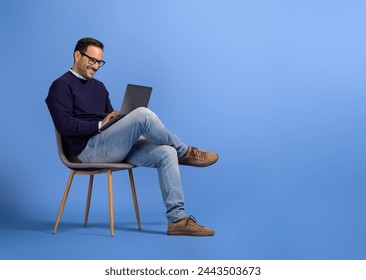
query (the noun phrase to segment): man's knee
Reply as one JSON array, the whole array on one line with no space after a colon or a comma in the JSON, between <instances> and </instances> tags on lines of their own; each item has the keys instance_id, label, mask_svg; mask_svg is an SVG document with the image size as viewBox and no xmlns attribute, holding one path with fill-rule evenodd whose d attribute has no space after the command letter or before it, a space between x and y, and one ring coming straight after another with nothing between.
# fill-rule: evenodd
<instances>
[{"instance_id":1,"label":"man's knee","mask_svg":"<svg viewBox=\"0 0 366 280\"><path fill-rule=\"evenodd\" d=\"M176 149L174 147L167 145L161 145L159 149L160 154L161 156L161 160L167 161L178 162L178 158Z\"/></svg>"},{"instance_id":2,"label":"man's knee","mask_svg":"<svg viewBox=\"0 0 366 280\"><path fill-rule=\"evenodd\" d=\"M154 117L156 116L154 112L153 112L149 109L145 107L140 107L136 109L132 112L132 113L139 116L145 117L154 116Z\"/></svg>"},{"instance_id":3,"label":"man's knee","mask_svg":"<svg viewBox=\"0 0 366 280\"><path fill-rule=\"evenodd\" d=\"M158 118L156 114L149 109L145 107L139 107L130 113L130 117L132 117L135 121L144 123L147 122L153 122L158 120Z\"/></svg>"}]
</instances>

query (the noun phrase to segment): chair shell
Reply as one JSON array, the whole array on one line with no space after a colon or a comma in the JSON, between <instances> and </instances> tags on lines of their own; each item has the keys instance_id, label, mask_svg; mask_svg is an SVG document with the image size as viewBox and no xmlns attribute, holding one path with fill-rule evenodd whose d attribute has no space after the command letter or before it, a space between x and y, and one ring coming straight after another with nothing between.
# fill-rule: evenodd
<instances>
[{"instance_id":1,"label":"chair shell","mask_svg":"<svg viewBox=\"0 0 366 280\"><path fill-rule=\"evenodd\" d=\"M82 163L76 156L71 153L68 153L64 147L62 137L59 132L55 129L58 154L62 163L71 170L70 174L61 203L53 230L55 235L63 212L73 179L75 174L82 175L90 175L86 207L85 213L84 226L87 226L93 185L94 175L98 174L107 173L108 175L108 192L109 202L110 228L111 236L114 236L114 215L113 192L113 182L112 173L116 171L128 170L132 195L137 223L139 231L141 228L140 218L137 197L132 169L136 167L134 165L127 163Z\"/></svg>"}]
</instances>

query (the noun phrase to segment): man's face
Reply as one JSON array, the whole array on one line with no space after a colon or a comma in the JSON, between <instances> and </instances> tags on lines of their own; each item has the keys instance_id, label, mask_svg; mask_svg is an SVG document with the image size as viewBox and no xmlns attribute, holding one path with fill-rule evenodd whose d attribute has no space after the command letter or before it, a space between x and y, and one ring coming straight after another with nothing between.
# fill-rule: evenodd
<instances>
[{"instance_id":1,"label":"man's face","mask_svg":"<svg viewBox=\"0 0 366 280\"><path fill-rule=\"evenodd\" d=\"M92 79L99 68L99 66L98 62L97 62L93 64L91 62L96 60L100 61L103 57L103 51L101 48L94 46L88 46L88 47L85 53L78 51L75 52L75 60L73 68L75 71L84 77L88 79Z\"/></svg>"}]
</instances>

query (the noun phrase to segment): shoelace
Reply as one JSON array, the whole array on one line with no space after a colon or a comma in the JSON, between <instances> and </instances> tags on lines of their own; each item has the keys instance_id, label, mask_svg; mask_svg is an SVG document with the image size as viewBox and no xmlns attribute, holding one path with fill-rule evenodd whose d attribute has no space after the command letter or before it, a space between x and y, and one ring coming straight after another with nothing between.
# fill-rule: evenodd
<instances>
[{"instance_id":1,"label":"shoelace","mask_svg":"<svg viewBox=\"0 0 366 280\"><path fill-rule=\"evenodd\" d=\"M198 226L200 227L204 227L202 226L197 223L197 222L196 218L192 215L191 215L187 218L186 222L186 226L190 221L192 222Z\"/></svg>"},{"instance_id":2,"label":"shoelace","mask_svg":"<svg viewBox=\"0 0 366 280\"><path fill-rule=\"evenodd\" d=\"M195 158L199 158L206 159L207 155L207 152L204 152L199 150L195 147L192 147L192 151L191 152L194 157Z\"/></svg>"}]
</instances>

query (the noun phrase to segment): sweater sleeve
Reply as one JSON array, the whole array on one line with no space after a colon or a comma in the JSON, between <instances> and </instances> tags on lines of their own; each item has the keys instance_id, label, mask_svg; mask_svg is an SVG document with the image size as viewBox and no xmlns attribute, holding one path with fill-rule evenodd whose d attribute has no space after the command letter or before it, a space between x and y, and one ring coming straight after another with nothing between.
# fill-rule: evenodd
<instances>
[{"instance_id":1,"label":"sweater sleeve","mask_svg":"<svg viewBox=\"0 0 366 280\"><path fill-rule=\"evenodd\" d=\"M103 86L106 92L107 93L105 97L106 99L105 103L106 105L105 111L108 113L112 113L110 112L114 111L114 109L109 98L109 94L107 90L107 88L106 90L103 84Z\"/></svg>"},{"instance_id":2,"label":"sweater sleeve","mask_svg":"<svg viewBox=\"0 0 366 280\"><path fill-rule=\"evenodd\" d=\"M51 86L46 101L49 110L55 126L61 135L68 137L81 137L90 136L94 135L98 133L98 124L99 120L87 120L75 117L73 113L73 98L71 89L69 85L61 81L56 80Z\"/></svg>"}]
</instances>

